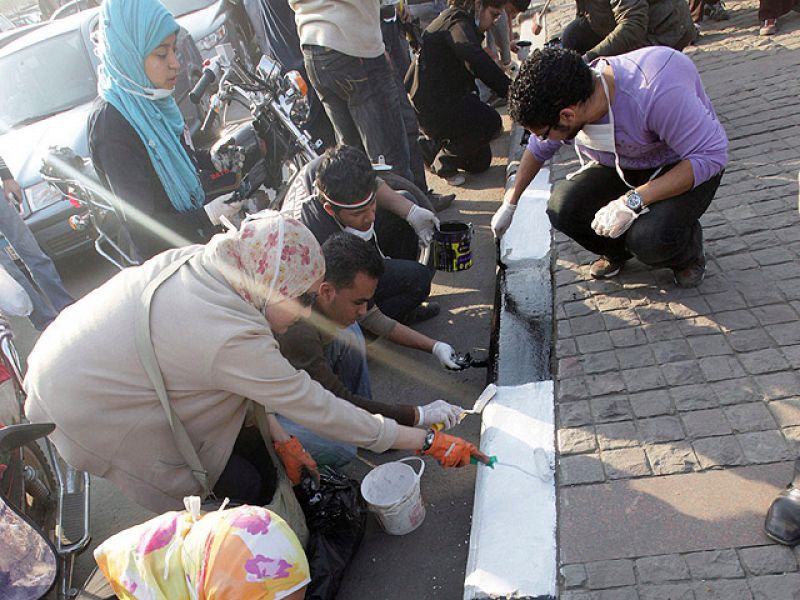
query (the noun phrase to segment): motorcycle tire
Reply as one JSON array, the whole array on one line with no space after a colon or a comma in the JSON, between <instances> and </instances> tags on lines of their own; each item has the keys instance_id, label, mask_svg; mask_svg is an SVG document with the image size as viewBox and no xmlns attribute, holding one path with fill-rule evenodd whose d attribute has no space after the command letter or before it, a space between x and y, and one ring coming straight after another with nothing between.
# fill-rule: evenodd
<instances>
[{"instance_id":1,"label":"motorcycle tire","mask_svg":"<svg viewBox=\"0 0 800 600\"><path fill-rule=\"evenodd\" d=\"M381 248L388 256L418 261L422 261L422 253L417 244L416 235L412 230L410 234L406 231L403 237L405 241L393 246L387 242L387 232L400 230L411 230L410 226L404 221L395 216L390 222L379 225L376 218L376 230ZM382 172L378 175L389 187L398 192L406 192L406 196L417 205L434 213L436 213L426 193L408 179L391 172ZM433 271L433 253L429 253L426 264Z\"/></svg>"},{"instance_id":2,"label":"motorcycle tire","mask_svg":"<svg viewBox=\"0 0 800 600\"><path fill-rule=\"evenodd\" d=\"M55 529L57 505L58 505L57 494L58 485L52 468L42 447L35 441L23 447L23 458L25 466L32 468L35 475L33 481L25 481L25 512L33 522L49 535L53 535Z\"/></svg>"},{"instance_id":3,"label":"motorcycle tire","mask_svg":"<svg viewBox=\"0 0 800 600\"><path fill-rule=\"evenodd\" d=\"M391 188L396 191L403 191L407 192L412 196L415 203L423 208L435 213L432 205L426 193L409 180L401 176L391 172L380 172L379 177Z\"/></svg>"}]
</instances>

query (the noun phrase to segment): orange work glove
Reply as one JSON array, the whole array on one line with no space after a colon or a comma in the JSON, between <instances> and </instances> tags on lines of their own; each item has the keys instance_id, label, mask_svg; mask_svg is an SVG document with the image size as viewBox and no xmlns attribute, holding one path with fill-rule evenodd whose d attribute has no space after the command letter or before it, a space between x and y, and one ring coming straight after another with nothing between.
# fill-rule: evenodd
<instances>
[{"instance_id":1,"label":"orange work glove","mask_svg":"<svg viewBox=\"0 0 800 600\"><path fill-rule=\"evenodd\" d=\"M453 467L462 467L470 464L470 460L473 456L481 462L488 462L488 457L477 449L477 447L461 438L437 431L434 436L431 446L426 450L417 452L417 454L423 454L431 456L438 460L444 468Z\"/></svg>"},{"instance_id":2,"label":"orange work glove","mask_svg":"<svg viewBox=\"0 0 800 600\"><path fill-rule=\"evenodd\" d=\"M289 440L282 442L274 441L273 445L284 466L291 481L295 485L299 484L301 480L303 466L310 471L317 481L319 481L319 476L317 464L308 452L304 449L302 445L296 437L292 436Z\"/></svg>"}]
</instances>

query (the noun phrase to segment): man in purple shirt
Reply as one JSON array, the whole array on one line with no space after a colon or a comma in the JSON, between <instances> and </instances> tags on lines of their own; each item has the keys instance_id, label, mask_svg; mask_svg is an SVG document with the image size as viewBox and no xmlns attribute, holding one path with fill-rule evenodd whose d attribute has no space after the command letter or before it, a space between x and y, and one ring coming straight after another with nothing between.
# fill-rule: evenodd
<instances>
[{"instance_id":1,"label":"man in purple shirt","mask_svg":"<svg viewBox=\"0 0 800 600\"><path fill-rule=\"evenodd\" d=\"M627 260L634 256L647 265L672 269L677 286L694 288L706 274L700 217L709 206L721 179L727 160L727 139L691 59L667 47L648 47L618 56L598 59L587 66L576 52L559 49L538 50L525 62L510 90L510 115L532 133L513 186L492 220L492 229L499 239L510 225L519 198L540 169L564 143L575 146L582 168L554 186L546 209L552 225L600 257L591 264L590 274L598 279L616 275Z\"/></svg>"}]
</instances>

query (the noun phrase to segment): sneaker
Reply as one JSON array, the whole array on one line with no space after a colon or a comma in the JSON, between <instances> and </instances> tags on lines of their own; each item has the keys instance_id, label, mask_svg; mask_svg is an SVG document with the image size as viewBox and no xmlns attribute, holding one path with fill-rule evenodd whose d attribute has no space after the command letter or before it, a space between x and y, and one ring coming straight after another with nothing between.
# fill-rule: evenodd
<instances>
[{"instance_id":1,"label":"sneaker","mask_svg":"<svg viewBox=\"0 0 800 600\"><path fill-rule=\"evenodd\" d=\"M601 256L591 264L589 274L596 279L601 279L613 277L617 275L626 261L615 262L605 256Z\"/></svg>"},{"instance_id":2,"label":"sneaker","mask_svg":"<svg viewBox=\"0 0 800 600\"><path fill-rule=\"evenodd\" d=\"M441 212L450 206L455 198L455 194L438 194L428 189L427 196L433 208L434 212Z\"/></svg>"},{"instance_id":3,"label":"sneaker","mask_svg":"<svg viewBox=\"0 0 800 600\"><path fill-rule=\"evenodd\" d=\"M406 325L411 325L422 322L437 316L440 312L440 305L436 302L423 302L409 313L402 322Z\"/></svg>"},{"instance_id":4,"label":"sneaker","mask_svg":"<svg viewBox=\"0 0 800 600\"><path fill-rule=\"evenodd\" d=\"M432 139L424 136L419 136L418 141L422 157L425 164L430 168L442 146L441 142Z\"/></svg>"},{"instance_id":5,"label":"sneaker","mask_svg":"<svg viewBox=\"0 0 800 600\"><path fill-rule=\"evenodd\" d=\"M759 30L759 36L765 36L774 35L777 31L777 19L768 19L763 21L761 26Z\"/></svg>"},{"instance_id":6,"label":"sneaker","mask_svg":"<svg viewBox=\"0 0 800 600\"><path fill-rule=\"evenodd\" d=\"M677 286L683 288L692 288L698 286L704 279L706 268L706 260L703 254L699 259L684 267L676 268L672 268L673 272L674 280Z\"/></svg>"},{"instance_id":7,"label":"sneaker","mask_svg":"<svg viewBox=\"0 0 800 600\"><path fill-rule=\"evenodd\" d=\"M715 3L705 4L703 12L704 18L716 21L728 20L730 18L728 12L725 10L724 3L720 0Z\"/></svg>"},{"instance_id":8,"label":"sneaker","mask_svg":"<svg viewBox=\"0 0 800 600\"><path fill-rule=\"evenodd\" d=\"M464 173L456 172L455 174L444 177L448 184L452 186L460 186L464 184L466 180Z\"/></svg>"}]
</instances>

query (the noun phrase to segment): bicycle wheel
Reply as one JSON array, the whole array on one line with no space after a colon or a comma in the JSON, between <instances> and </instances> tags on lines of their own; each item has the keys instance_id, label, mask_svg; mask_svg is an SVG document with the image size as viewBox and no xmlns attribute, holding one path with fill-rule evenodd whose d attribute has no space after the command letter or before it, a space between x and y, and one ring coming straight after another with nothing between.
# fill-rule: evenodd
<instances>
[{"instance_id":1,"label":"bicycle wheel","mask_svg":"<svg viewBox=\"0 0 800 600\"><path fill-rule=\"evenodd\" d=\"M376 219L376 233L381 248L387 256L409 260L420 261L422 257L417 235L406 221L386 211L379 210ZM430 211L435 212L426 193L413 183L405 178L391 172L380 172L379 177L392 189L399 192L406 192L406 196L417 205ZM430 253L426 264L433 271L432 253Z\"/></svg>"},{"instance_id":2,"label":"bicycle wheel","mask_svg":"<svg viewBox=\"0 0 800 600\"><path fill-rule=\"evenodd\" d=\"M25 469L25 505L24 510L31 520L47 533L51 535L55 528L57 505L57 493L58 485L53 470L44 452L38 443L33 442L23 447L23 457Z\"/></svg>"}]
</instances>

